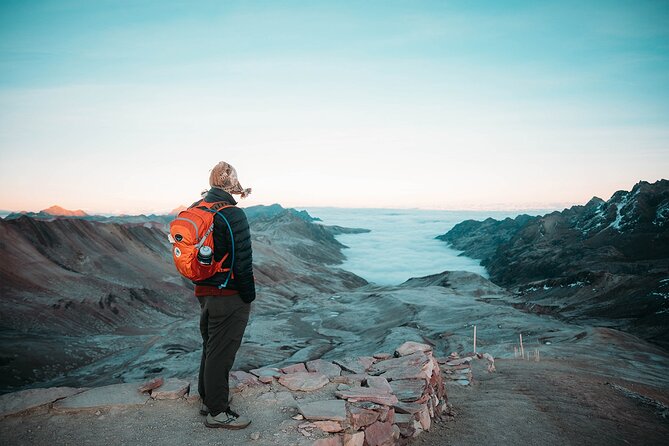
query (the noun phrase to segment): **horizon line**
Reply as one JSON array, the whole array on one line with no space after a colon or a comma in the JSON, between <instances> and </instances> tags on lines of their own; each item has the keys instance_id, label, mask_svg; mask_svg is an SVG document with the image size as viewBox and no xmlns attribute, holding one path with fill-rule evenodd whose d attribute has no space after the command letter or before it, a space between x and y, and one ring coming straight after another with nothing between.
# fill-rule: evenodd
<instances>
[{"instance_id":1,"label":"horizon line","mask_svg":"<svg viewBox=\"0 0 669 446\"><path fill-rule=\"evenodd\" d=\"M519 205L505 204L476 207L403 207L349 206L317 205L284 205L278 202L268 204L260 203L247 206L239 206L242 208L251 208L257 206L269 206L278 205L285 209L305 210L330 209L339 209L344 210L348 209L361 210L430 211L463 212L510 212L553 211L565 209L575 206L582 205L569 202L549 203L530 205ZM82 211L89 216L124 216L157 215L170 215L174 209L182 206L176 206L175 208L163 210L147 210L135 212L88 211L82 208L73 209L61 207L57 205L52 205L63 208L64 210L73 212ZM36 214L44 211L50 207L38 210L24 210L0 209L0 214L4 216L12 214L28 214L32 213ZM53 214L55 217L60 215Z\"/></svg>"}]
</instances>

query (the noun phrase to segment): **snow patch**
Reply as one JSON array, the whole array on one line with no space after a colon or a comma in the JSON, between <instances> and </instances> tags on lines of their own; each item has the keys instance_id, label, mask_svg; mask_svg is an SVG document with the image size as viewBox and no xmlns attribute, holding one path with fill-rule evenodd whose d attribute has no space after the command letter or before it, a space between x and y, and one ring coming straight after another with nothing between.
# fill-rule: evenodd
<instances>
[{"instance_id":1,"label":"snow patch","mask_svg":"<svg viewBox=\"0 0 669 446\"><path fill-rule=\"evenodd\" d=\"M632 201L632 207L628 212L629 213L633 212L636 206L636 202L632 200L639 194L640 189L638 189L633 193L628 193L621 199L620 203L615 203L616 207L616 218L608 227L616 229L620 232L621 224L622 220L627 215L622 212L625 207Z\"/></svg>"},{"instance_id":2,"label":"snow patch","mask_svg":"<svg viewBox=\"0 0 669 446\"><path fill-rule=\"evenodd\" d=\"M653 224L657 226L664 226L669 220L669 202L667 202L658 207L656 211L656 216L654 220L653 219Z\"/></svg>"}]
</instances>

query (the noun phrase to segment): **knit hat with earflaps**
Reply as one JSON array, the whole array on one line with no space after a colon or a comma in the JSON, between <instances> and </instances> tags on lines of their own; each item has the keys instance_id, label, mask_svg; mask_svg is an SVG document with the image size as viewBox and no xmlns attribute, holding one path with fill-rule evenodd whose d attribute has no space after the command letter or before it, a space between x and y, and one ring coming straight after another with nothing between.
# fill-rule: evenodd
<instances>
[{"instance_id":1,"label":"knit hat with earflaps","mask_svg":"<svg viewBox=\"0 0 669 446\"><path fill-rule=\"evenodd\" d=\"M210 176L209 183L211 187L215 187L223 190L231 194L241 195L241 198L245 198L251 193L252 189L248 188L244 189L239 182L235 168L229 164L221 160L212 170Z\"/></svg>"}]
</instances>

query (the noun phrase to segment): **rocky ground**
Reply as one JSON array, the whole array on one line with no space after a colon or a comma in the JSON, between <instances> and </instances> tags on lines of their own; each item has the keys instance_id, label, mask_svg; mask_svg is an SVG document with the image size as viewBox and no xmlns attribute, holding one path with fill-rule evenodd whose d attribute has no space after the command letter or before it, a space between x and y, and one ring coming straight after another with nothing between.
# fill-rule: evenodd
<instances>
[{"instance_id":1,"label":"rocky ground","mask_svg":"<svg viewBox=\"0 0 669 446\"><path fill-rule=\"evenodd\" d=\"M270 383L248 386L249 373L261 367L278 369L319 359L351 367L357 358L392 351L406 340L428 345L439 362L456 417L432 418L427 432L409 441L425 444L653 444L666 437L669 378L669 358L664 350L633 335L535 305L529 308L526 293L509 291L473 273L448 272L410 280L399 286L375 286L335 266L343 257L343 247L332 235L344 230L314 223L308 215L271 206L248 211L254 235L254 262L259 293L236 365L238 389L233 406L255 420L248 430L232 432L204 428L194 397L158 401L140 395L138 405L108 403L75 411L65 410L52 394L26 413L26 394L3 395L0 404L6 417L0 421L0 438L7 444L313 444L316 440L337 441L320 429L340 429L341 419L308 427L309 420L296 420L300 400L346 399L346 422L350 423L352 399L370 386L364 378L349 377L350 382L318 378L322 387L306 391L285 387L292 378L259 376ZM0 223L0 250L11 263L0 266L3 316L0 333L3 349L0 359L3 392L25 388L62 386L98 388L118 384L136 398L139 385L156 377L185 379L194 390L200 351L196 302L170 265L162 222L100 222L85 220L36 220L25 216ZM426 388L392 387L383 400L398 418L389 421L382 408L371 408L379 413L369 444L380 444L418 430L419 412L404 414L386 399L401 395L421 398ZM476 328L476 350L494 356L496 371L488 371L489 360L470 360ZM364 361L364 369L341 372L348 375L383 374ZM575 287L545 282L545 287L571 290ZM129 395L114 387L111 396ZM117 260L123 256L134 259L127 265ZM518 356L522 334L524 358ZM156 284L156 289L141 288L147 283ZM346 439L355 445L361 436Z\"/></svg>"},{"instance_id":2,"label":"rocky ground","mask_svg":"<svg viewBox=\"0 0 669 446\"><path fill-rule=\"evenodd\" d=\"M555 349L566 356L534 361L519 359L495 359L495 371L490 372L488 360L468 361L474 379L466 386L445 380L450 405L441 419L433 418L428 431L402 441L418 445L471 445L488 444L575 445L648 445L663 444L669 433L669 395L665 372L669 359L647 343L614 331L585 336L591 340L579 345ZM369 387L358 387L355 374L343 371L350 378L334 377L321 387L310 391L291 390L273 378L269 384L239 384L232 402L233 407L253 419L250 427L240 432L206 428L198 412L199 403L196 397L162 400L140 397L136 404L118 403L119 387L112 387L117 404L105 404L111 397L109 391L97 393L97 400L87 399L81 408L82 402L67 403L69 398L8 416L7 408L11 399L6 395L0 399L0 436L5 444L22 445L46 444L117 445L150 444L171 445L220 444L295 445L356 444L379 419L374 410L356 409L361 438L323 432L322 428L333 430L329 424L304 420L302 413L310 417L309 403L335 400L337 395L350 397L352 391L367 390L361 394L374 397ZM411 434L403 414L412 404L399 402L393 412L393 423L402 427L405 434ZM390 430L385 440L376 438L364 444L395 444ZM626 357L622 352L632 347L628 342L634 342L635 350ZM393 387L392 394L404 395L403 399L413 398ZM348 421L355 403L340 402L348 405ZM608 350L597 350L595 346L610 343ZM342 422L336 421L334 429L341 429ZM130 387L137 398L137 385ZM606 359L618 356L612 364ZM335 418L331 413L320 418ZM390 393L381 393L383 399Z\"/></svg>"}]
</instances>

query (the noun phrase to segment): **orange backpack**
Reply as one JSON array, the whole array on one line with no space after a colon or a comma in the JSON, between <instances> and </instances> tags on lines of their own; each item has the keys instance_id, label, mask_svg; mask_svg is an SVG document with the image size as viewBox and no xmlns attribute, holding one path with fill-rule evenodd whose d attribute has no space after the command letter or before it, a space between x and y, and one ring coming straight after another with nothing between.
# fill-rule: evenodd
<instances>
[{"instance_id":1,"label":"orange backpack","mask_svg":"<svg viewBox=\"0 0 669 446\"><path fill-rule=\"evenodd\" d=\"M228 221L220 210L232 206L226 202L208 203L202 201L189 208L178 213L177 217L170 223L170 231L168 238L173 247L172 254L175 265L180 274L192 281L199 281L207 279L220 272L228 271L228 276L223 284L218 287L224 289L232 275L232 267L234 263L234 238L232 230ZM230 232L230 238L232 245L232 260L229 268L221 268L230 253L226 253L221 260L215 261L213 257L214 244L213 239L214 217L218 213L224 220Z\"/></svg>"}]
</instances>

